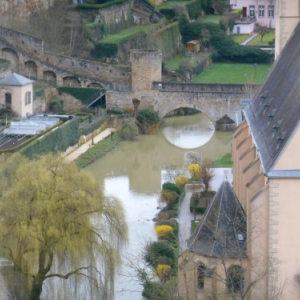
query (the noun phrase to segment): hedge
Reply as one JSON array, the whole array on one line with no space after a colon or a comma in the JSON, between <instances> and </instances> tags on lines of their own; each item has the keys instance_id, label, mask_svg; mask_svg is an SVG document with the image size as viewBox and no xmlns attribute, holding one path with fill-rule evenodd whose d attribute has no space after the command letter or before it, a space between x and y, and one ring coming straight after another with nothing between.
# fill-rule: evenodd
<instances>
[{"instance_id":1,"label":"hedge","mask_svg":"<svg viewBox=\"0 0 300 300\"><path fill-rule=\"evenodd\" d=\"M114 148L121 140L120 136L118 133L114 133L113 138L107 138L101 141L95 145L86 152L79 156L79 158L75 161L77 165L79 168L83 168L97 160L99 158L103 156Z\"/></svg>"},{"instance_id":2,"label":"hedge","mask_svg":"<svg viewBox=\"0 0 300 300\"><path fill-rule=\"evenodd\" d=\"M167 9L161 9L158 11L162 14L169 20L174 18L176 14L174 10L175 9L169 8L165 8Z\"/></svg>"},{"instance_id":3,"label":"hedge","mask_svg":"<svg viewBox=\"0 0 300 300\"><path fill-rule=\"evenodd\" d=\"M31 159L35 158L38 156L46 154L50 152L58 151L63 152L67 150L69 146L73 146L78 142L79 138L79 118L74 118L71 120L66 122L62 125L53 129L49 132L39 137L34 141L20 150L19 153Z\"/></svg>"},{"instance_id":4,"label":"hedge","mask_svg":"<svg viewBox=\"0 0 300 300\"><path fill-rule=\"evenodd\" d=\"M179 187L180 186L178 186L175 184L171 182L166 182L162 185L162 189L164 190L168 190L173 191L177 193L179 195L181 191Z\"/></svg>"},{"instance_id":5,"label":"hedge","mask_svg":"<svg viewBox=\"0 0 300 300\"><path fill-rule=\"evenodd\" d=\"M192 1L187 4L186 5L186 6L188 13L190 19L192 20L196 20L200 16L202 8L201 6L201 2L197 0L193 1Z\"/></svg>"},{"instance_id":6,"label":"hedge","mask_svg":"<svg viewBox=\"0 0 300 300\"><path fill-rule=\"evenodd\" d=\"M91 55L96 58L115 57L117 56L118 52L118 44L108 43L97 43L96 45L95 43L95 48L91 50Z\"/></svg>"},{"instance_id":7,"label":"hedge","mask_svg":"<svg viewBox=\"0 0 300 300\"><path fill-rule=\"evenodd\" d=\"M94 95L100 91L102 90L105 91L105 89L90 88L72 87L58 87L57 89L59 94L65 93L70 95L80 100L84 103L87 103L88 105L88 100Z\"/></svg>"},{"instance_id":8,"label":"hedge","mask_svg":"<svg viewBox=\"0 0 300 300\"><path fill-rule=\"evenodd\" d=\"M82 126L80 126L80 135L87 135L96 129L100 128L100 127L108 118L108 116L100 116L102 117L95 118L93 119L93 123L87 123Z\"/></svg>"},{"instance_id":9,"label":"hedge","mask_svg":"<svg viewBox=\"0 0 300 300\"><path fill-rule=\"evenodd\" d=\"M119 5L123 4L127 2L127 0L114 0L101 4L86 4L78 5L77 4L76 9L81 10L92 10L96 9L98 10L109 7L115 5Z\"/></svg>"}]
</instances>

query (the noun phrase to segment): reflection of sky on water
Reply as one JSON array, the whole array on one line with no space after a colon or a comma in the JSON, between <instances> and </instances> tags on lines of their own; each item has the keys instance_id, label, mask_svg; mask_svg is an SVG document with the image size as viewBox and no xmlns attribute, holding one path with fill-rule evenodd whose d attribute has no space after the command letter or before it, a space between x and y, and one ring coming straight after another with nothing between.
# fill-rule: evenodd
<instances>
[{"instance_id":1,"label":"reflection of sky on water","mask_svg":"<svg viewBox=\"0 0 300 300\"><path fill-rule=\"evenodd\" d=\"M178 122L178 118L166 118L164 127L162 128L162 132L166 139L171 143L178 147L185 149L192 149L197 148L207 143L212 137L215 131L213 123L203 114L198 114L199 120L194 124L186 124L186 125L175 123ZM184 119L189 119L189 117L180 117Z\"/></svg>"},{"instance_id":2,"label":"reflection of sky on water","mask_svg":"<svg viewBox=\"0 0 300 300\"><path fill-rule=\"evenodd\" d=\"M142 298L141 293L143 288L142 287L136 276L136 267L145 267L141 257L146 243L155 238L154 231L154 224L152 220L157 212L157 194L148 195L136 193L130 190L128 177L122 177L106 178L104 182L104 189L105 195L113 195L121 200L125 211L127 223L129 228L129 239L130 243L123 253L123 257L124 263L121 270L116 273L118 273L115 284L115 300L141 300Z\"/></svg>"}]
</instances>

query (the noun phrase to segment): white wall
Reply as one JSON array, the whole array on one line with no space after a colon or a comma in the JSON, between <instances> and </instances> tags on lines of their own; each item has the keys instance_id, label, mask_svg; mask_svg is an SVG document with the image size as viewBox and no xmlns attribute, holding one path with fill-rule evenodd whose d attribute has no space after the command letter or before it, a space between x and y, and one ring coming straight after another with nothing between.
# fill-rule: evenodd
<instances>
[{"instance_id":1,"label":"white wall","mask_svg":"<svg viewBox=\"0 0 300 300\"><path fill-rule=\"evenodd\" d=\"M237 33L244 34L248 34L253 32L254 31L255 23L250 23L252 24L236 24L233 29L233 34L239 34ZM238 27L240 28L240 32L238 32Z\"/></svg>"}]
</instances>

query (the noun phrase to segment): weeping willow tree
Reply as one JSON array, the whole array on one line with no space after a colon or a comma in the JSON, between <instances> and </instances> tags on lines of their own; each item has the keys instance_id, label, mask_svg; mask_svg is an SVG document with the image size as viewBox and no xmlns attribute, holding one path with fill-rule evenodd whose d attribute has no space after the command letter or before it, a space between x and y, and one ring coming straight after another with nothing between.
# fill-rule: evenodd
<instances>
[{"instance_id":1,"label":"weeping willow tree","mask_svg":"<svg viewBox=\"0 0 300 300\"><path fill-rule=\"evenodd\" d=\"M49 292L43 290L46 282L52 281L55 286L54 290L59 290L58 282L64 281L68 287L66 294L56 295L53 299L75 299L75 296L70 298L70 292L82 299L113 299L115 269L120 265L120 251L127 239L127 227L125 223L123 210L121 205L116 199L104 197L95 181L88 173L78 170L74 163L66 164L61 156L52 154L30 161L20 155L0 164L0 185L1 191L0 214L0 252L14 263L14 270L27 279L28 293L23 292L21 299L37 300Z\"/></svg>"}]
</instances>

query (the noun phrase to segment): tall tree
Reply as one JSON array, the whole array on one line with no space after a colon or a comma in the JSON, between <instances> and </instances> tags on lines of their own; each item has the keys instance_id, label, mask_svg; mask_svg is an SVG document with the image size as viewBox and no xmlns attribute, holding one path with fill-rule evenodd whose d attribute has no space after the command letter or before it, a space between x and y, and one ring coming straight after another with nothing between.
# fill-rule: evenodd
<instances>
[{"instance_id":1,"label":"tall tree","mask_svg":"<svg viewBox=\"0 0 300 300\"><path fill-rule=\"evenodd\" d=\"M0 166L0 185L1 191L0 214L0 244L1 252L14 263L14 269L19 272L28 279L29 293L29 299L34 300L40 299L45 280L56 278L67 280L75 277L89 283L89 288L97 294L96 299L113 299L114 281L115 271L120 262L120 251L127 237L127 229L121 204L116 199L104 197L94 179L86 172L78 170L74 163L66 164L60 155L51 154L31 161L19 156L14 157ZM80 286L72 286L73 290L80 289Z\"/></svg>"}]
</instances>

